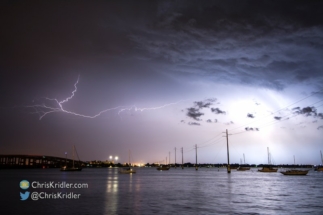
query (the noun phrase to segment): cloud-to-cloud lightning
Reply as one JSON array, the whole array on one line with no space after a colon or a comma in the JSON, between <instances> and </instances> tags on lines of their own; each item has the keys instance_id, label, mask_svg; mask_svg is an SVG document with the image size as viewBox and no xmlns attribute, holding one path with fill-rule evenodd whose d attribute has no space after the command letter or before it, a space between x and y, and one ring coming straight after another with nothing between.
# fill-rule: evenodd
<instances>
[{"instance_id":1,"label":"cloud-to-cloud lightning","mask_svg":"<svg viewBox=\"0 0 323 215\"><path fill-rule=\"evenodd\" d=\"M43 99L46 101L50 101L55 102L54 106L43 103L34 105L26 106L24 107L30 108L34 108L39 115L40 115L39 120L40 120L48 114L56 112L60 112L77 116L87 118L93 118L91 119L98 117L104 113L114 110L118 110L118 114L122 113L123 111L127 111L134 110L135 112L139 111L142 112L148 110L155 110L167 107L167 106L174 105L182 101L183 100L177 101L179 102L170 103L155 107L143 108L138 108L138 107L134 105L122 106L118 106L111 108L105 109L94 115L86 115L70 111L64 109L63 104L66 103L74 97L76 92L77 92L77 85L79 82L79 77L74 85L74 89L72 92L71 96L68 97L61 101L60 101L56 99L44 97Z\"/></svg>"}]
</instances>

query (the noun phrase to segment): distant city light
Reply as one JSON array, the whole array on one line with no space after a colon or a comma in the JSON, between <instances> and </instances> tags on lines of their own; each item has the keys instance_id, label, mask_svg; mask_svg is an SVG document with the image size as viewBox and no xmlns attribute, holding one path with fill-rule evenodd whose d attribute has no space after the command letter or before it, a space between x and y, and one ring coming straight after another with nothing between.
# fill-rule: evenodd
<instances>
[{"instance_id":1,"label":"distant city light","mask_svg":"<svg viewBox=\"0 0 323 215\"><path fill-rule=\"evenodd\" d=\"M109 157L111 161L112 157L112 156Z\"/></svg>"},{"instance_id":2,"label":"distant city light","mask_svg":"<svg viewBox=\"0 0 323 215\"><path fill-rule=\"evenodd\" d=\"M116 155L115 160L118 160L118 156L117 157Z\"/></svg>"}]
</instances>

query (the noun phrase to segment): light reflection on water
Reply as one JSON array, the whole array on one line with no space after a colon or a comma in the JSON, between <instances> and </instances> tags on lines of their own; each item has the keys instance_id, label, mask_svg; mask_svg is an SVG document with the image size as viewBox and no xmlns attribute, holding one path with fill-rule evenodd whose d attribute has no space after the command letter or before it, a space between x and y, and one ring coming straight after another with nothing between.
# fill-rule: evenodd
<instances>
[{"instance_id":1,"label":"light reflection on water","mask_svg":"<svg viewBox=\"0 0 323 215\"><path fill-rule=\"evenodd\" d=\"M136 174L119 174L117 168L99 168L95 169L85 169L81 172L61 172L57 169L37 170L0 170L1 184L1 191L8 195L1 195L0 199L3 204L0 210L1 214L81 214L291 214L300 213L322 214L323 208L323 173L311 171L307 176L285 176L279 173L261 173L254 169L250 171L241 172L233 170L231 174L227 174L225 169L209 168L201 168L197 171L193 168L187 168L183 170L179 168L161 172L153 168L138 168ZM89 183L89 189L64 189L65 192L81 193L81 198L77 200L58 200L20 201L19 192L20 192L19 183L23 179L31 181L65 181L71 183ZM50 191L64 191L55 189Z\"/></svg>"},{"instance_id":2,"label":"light reflection on water","mask_svg":"<svg viewBox=\"0 0 323 215\"><path fill-rule=\"evenodd\" d=\"M108 171L108 175L106 181L107 179L106 186L106 191L107 195L105 195L105 214L113 214L117 213L118 203L119 198L118 195L119 194L118 189L118 176L119 176L116 168L109 168Z\"/></svg>"}]
</instances>

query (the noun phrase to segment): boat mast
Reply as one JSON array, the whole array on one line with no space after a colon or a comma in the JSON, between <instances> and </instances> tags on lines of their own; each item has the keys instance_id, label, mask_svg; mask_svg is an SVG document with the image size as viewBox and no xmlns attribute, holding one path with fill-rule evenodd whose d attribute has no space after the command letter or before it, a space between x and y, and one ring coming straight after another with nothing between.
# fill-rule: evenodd
<instances>
[{"instance_id":1,"label":"boat mast","mask_svg":"<svg viewBox=\"0 0 323 215\"><path fill-rule=\"evenodd\" d=\"M269 147L267 147L268 160L268 164L270 164L270 158Z\"/></svg>"},{"instance_id":2,"label":"boat mast","mask_svg":"<svg viewBox=\"0 0 323 215\"><path fill-rule=\"evenodd\" d=\"M197 163L197 144L195 145L196 153L196 162L195 169L198 170Z\"/></svg>"},{"instance_id":3,"label":"boat mast","mask_svg":"<svg viewBox=\"0 0 323 215\"><path fill-rule=\"evenodd\" d=\"M229 159L229 151L228 136L228 132L226 128L226 132L227 146L227 161L228 159L227 172L230 173L231 173L231 171Z\"/></svg>"},{"instance_id":4,"label":"boat mast","mask_svg":"<svg viewBox=\"0 0 323 215\"><path fill-rule=\"evenodd\" d=\"M244 164L246 164L245 161L245 154L243 152Z\"/></svg>"},{"instance_id":5,"label":"boat mast","mask_svg":"<svg viewBox=\"0 0 323 215\"><path fill-rule=\"evenodd\" d=\"M170 166L170 151L169 153L169 162L168 162Z\"/></svg>"},{"instance_id":6,"label":"boat mast","mask_svg":"<svg viewBox=\"0 0 323 215\"><path fill-rule=\"evenodd\" d=\"M181 148L182 156L182 170L184 168L183 163L183 147Z\"/></svg>"},{"instance_id":7,"label":"boat mast","mask_svg":"<svg viewBox=\"0 0 323 215\"><path fill-rule=\"evenodd\" d=\"M176 146L175 148L175 170L176 168Z\"/></svg>"}]
</instances>

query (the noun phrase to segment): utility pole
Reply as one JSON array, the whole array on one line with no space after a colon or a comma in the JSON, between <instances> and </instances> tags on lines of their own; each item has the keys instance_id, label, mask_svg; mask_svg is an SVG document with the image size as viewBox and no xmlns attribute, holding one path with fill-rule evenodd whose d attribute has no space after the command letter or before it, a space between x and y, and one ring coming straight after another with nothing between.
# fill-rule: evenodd
<instances>
[{"instance_id":1,"label":"utility pole","mask_svg":"<svg viewBox=\"0 0 323 215\"><path fill-rule=\"evenodd\" d=\"M294 166L295 164L295 154L294 156Z\"/></svg>"},{"instance_id":2,"label":"utility pole","mask_svg":"<svg viewBox=\"0 0 323 215\"><path fill-rule=\"evenodd\" d=\"M226 132L224 133L226 133L227 147L227 163L228 161L227 168L227 172L230 173L231 173L231 170L229 158L229 148L228 137L229 133L228 135L228 131L226 128Z\"/></svg>"},{"instance_id":3,"label":"utility pole","mask_svg":"<svg viewBox=\"0 0 323 215\"><path fill-rule=\"evenodd\" d=\"M169 164L171 167L170 158L171 158L170 155L170 151L169 154Z\"/></svg>"},{"instance_id":4,"label":"utility pole","mask_svg":"<svg viewBox=\"0 0 323 215\"><path fill-rule=\"evenodd\" d=\"M245 154L243 153L244 164L246 164L245 161Z\"/></svg>"},{"instance_id":5,"label":"utility pole","mask_svg":"<svg viewBox=\"0 0 323 215\"><path fill-rule=\"evenodd\" d=\"M175 148L175 170L176 168L176 146Z\"/></svg>"},{"instance_id":6,"label":"utility pole","mask_svg":"<svg viewBox=\"0 0 323 215\"><path fill-rule=\"evenodd\" d=\"M270 156L269 147L267 147L268 159L268 164L270 164Z\"/></svg>"},{"instance_id":7,"label":"utility pole","mask_svg":"<svg viewBox=\"0 0 323 215\"><path fill-rule=\"evenodd\" d=\"M181 148L182 156L182 169L184 169L183 162L183 147Z\"/></svg>"},{"instance_id":8,"label":"utility pole","mask_svg":"<svg viewBox=\"0 0 323 215\"><path fill-rule=\"evenodd\" d=\"M165 165L167 165L167 155L166 157L166 161Z\"/></svg>"},{"instance_id":9,"label":"utility pole","mask_svg":"<svg viewBox=\"0 0 323 215\"><path fill-rule=\"evenodd\" d=\"M196 153L196 162L195 169L198 170L197 161L197 144L195 145Z\"/></svg>"},{"instance_id":10,"label":"utility pole","mask_svg":"<svg viewBox=\"0 0 323 215\"><path fill-rule=\"evenodd\" d=\"M320 149L321 159L322 164L323 166L323 161L322 152Z\"/></svg>"}]
</instances>

